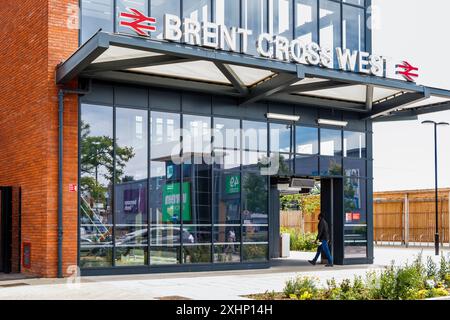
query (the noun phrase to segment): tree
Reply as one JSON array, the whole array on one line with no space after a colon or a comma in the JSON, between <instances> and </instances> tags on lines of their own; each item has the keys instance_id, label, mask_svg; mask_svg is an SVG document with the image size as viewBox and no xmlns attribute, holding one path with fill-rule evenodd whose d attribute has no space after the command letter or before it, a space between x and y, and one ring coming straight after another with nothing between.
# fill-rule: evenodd
<instances>
[{"instance_id":1,"label":"tree","mask_svg":"<svg viewBox=\"0 0 450 320\"><path fill-rule=\"evenodd\" d=\"M116 183L121 181L126 163L135 156L133 148L129 147L120 147L116 146L116 153L115 172L114 169L114 156L113 139L108 136L91 136L90 124L81 122L81 156L80 163L82 177L80 182L81 190L85 192L89 193L90 197L94 199L98 202L105 202L107 190L112 186L113 175ZM107 186L100 182L100 177L109 182ZM98 171L103 167L105 170Z\"/></svg>"}]
</instances>

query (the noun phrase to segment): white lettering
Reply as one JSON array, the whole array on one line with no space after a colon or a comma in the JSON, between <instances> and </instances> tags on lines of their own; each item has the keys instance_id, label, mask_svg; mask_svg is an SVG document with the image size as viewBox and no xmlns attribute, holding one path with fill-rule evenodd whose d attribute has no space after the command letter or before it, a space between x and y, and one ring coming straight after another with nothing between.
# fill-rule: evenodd
<instances>
[{"instance_id":1,"label":"white lettering","mask_svg":"<svg viewBox=\"0 0 450 320\"><path fill-rule=\"evenodd\" d=\"M164 39L171 41L180 41L182 37L181 23L181 19L178 16L169 14L165 14L164 17Z\"/></svg>"},{"instance_id":2,"label":"white lettering","mask_svg":"<svg viewBox=\"0 0 450 320\"><path fill-rule=\"evenodd\" d=\"M368 68L369 64L368 57L369 59L370 54L366 52L359 52L358 59L358 69L360 73L370 74L370 68Z\"/></svg>"},{"instance_id":3,"label":"white lettering","mask_svg":"<svg viewBox=\"0 0 450 320\"><path fill-rule=\"evenodd\" d=\"M373 75L382 77L384 74L383 60L380 56L372 55L369 59L370 64L371 66L370 71Z\"/></svg>"},{"instance_id":4,"label":"white lettering","mask_svg":"<svg viewBox=\"0 0 450 320\"><path fill-rule=\"evenodd\" d=\"M257 44L257 51L260 56L268 58L272 58L272 37L270 34L264 33L258 37Z\"/></svg>"},{"instance_id":5,"label":"white lettering","mask_svg":"<svg viewBox=\"0 0 450 320\"><path fill-rule=\"evenodd\" d=\"M242 43L241 53L247 53L248 49L248 37L254 33L250 30L239 28L237 30L238 34L240 34L241 35Z\"/></svg>"},{"instance_id":6,"label":"white lettering","mask_svg":"<svg viewBox=\"0 0 450 320\"><path fill-rule=\"evenodd\" d=\"M289 49L291 59L297 63L304 63L304 57L305 49L306 51L305 45L300 39L296 39L291 42Z\"/></svg>"},{"instance_id":7,"label":"white lettering","mask_svg":"<svg viewBox=\"0 0 450 320\"><path fill-rule=\"evenodd\" d=\"M334 60L333 51L329 48L322 48L322 49L320 52L320 64L324 67L332 69L334 66Z\"/></svg>"},{"instance_id":8,"label":"white lettering","mask_svg":"<svg viewBox=\"0 0 450 320\"><path fill-rule=\"evenodd\" d=\"M306 62L312 65L318 65L320 62L320 57L319 53L320 49L319 45L316 43L312 42L306 46Z\"/></svg>"},{"instance_id":9,"label":"white lettering","mask_svg":"<svg viewBox=\"0 0 450 320\"><path fill-rule=\"evenodd\" d=\"M201 45L201 35L200 37L201 26L199 22L198 21L187 18L185 18L183 23L184 29L184 42L193 45Z\"/></svg>"},{"instance_id":10,"label":"white lettering","mask_svg":"<svg viewBox=\"0 0 450 320\"><path fill-rule=\"evenodd\" d=\"M214 23L209 22L205 22L202 26L202 34L203 38L202 40L203 46L212 48L217 49L219 46L219 32L218 25Z\"/></svg>"},{"instance_id":11,"label":"white lettering","mask_svg":"<svg viewBox=\"0 0 450 320\"><path fill-rule=\"evenodd\" d=\"M343 52L341 48L336 48L338 62L339 64L339 68L344 71L355 71L357 59L358 57L358 52L356 51L351 52L349 49L345 49Z\"/></svg>"},{"instance_id":12,"label":"white lettering","mask_svg":"<svg viewBox=\"0 0 450 320\"><path fill-rule=\"evenodd\" d=\"M233 27L232 27L229 31L227 27L223 25L219 25L219 46L221 50L227 50L235 52L237 51L237 28Z\"/></svg>"},{"instance_id":13,"label":"white lettering","mask_svg":"<svg viewBox=\"0 0 450 320\"><path fill-rule=\"evenodd\" d=\"M274 52L274 57L279 60L289 61L289 41L286 37L280 36L275 36L274 39L274 44L273 48Z\"/></svg>"}]
</instances>

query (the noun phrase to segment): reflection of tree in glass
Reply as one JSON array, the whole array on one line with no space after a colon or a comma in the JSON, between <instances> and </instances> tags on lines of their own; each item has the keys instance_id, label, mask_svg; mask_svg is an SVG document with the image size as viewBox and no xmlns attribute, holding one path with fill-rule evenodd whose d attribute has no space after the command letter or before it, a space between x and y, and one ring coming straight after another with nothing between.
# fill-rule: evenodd
<instances>
[{"instance_id":1,"label":"reflection of tree in glass","mask_svg":"<svg viewBox=\"0 0 450 320\"><path fill-rule=\"evenodd\" d=\"M266 178L255 173L246 173L244 177L243 188L245 195L245 209L251 212L258 213L267 213L267 199L266 182Z\"/></svg>"},{"instance_id":2,"label":"reflection of tree in glass","mask_svg":"<svg viewBox=\"0 0 450 320\"><path fill-rule=\"evenodd\" d=\"M345 179L344 186L344 202L345 208L348 212L348 210L353 210L357 209L356 206L354 199L356 194L356 186L353 184L351 179Z\"/></svg>"},{"instance_id":3,"label":"reflection of tree in glass","mask_svg":"<svg viewBox=\"0 0 450 320\"><path fill-rule=\"evenodd\" d=\"M83 122L81 124L81 169L82 177L80 183L82 191L88 192L91 196L99 201L104 201L106 192L108 187L101 184L99 180L99 176L111 183L114 173L114 163L113 158L114 154L113 143L113 139L108 136L90 136L90 125ZM115 181L119 182L124 173L124 167L129 160L134 157L134 152L132 147L120 147L116 146L116 160ZM98 171L102 167L107 170ZM131 177L125 177L128 179L135 180Z\"/></svg>"},{"instance_id":4,"label":"reflection of tree in glass","mask_svg":"<svg viewBox=\"0 0 450 320\"><path fill-rule=\"evenodd\" d=\"M329 174L335 176L341 175L342 173L342 165L334 160L331 160L330 165Z\"/></svg>"},{"instance_id":5,"label":"reflection of tree in glass","mask_svg":"<svg viewBox=\"0 0 450 320\"><path fill-rule=\"evenodd\" d=\"M290 172L289 167L284 156L285 155L279 155L279 173L277 174L284 175L289 175Z\"/></svg>"}]
</instances>

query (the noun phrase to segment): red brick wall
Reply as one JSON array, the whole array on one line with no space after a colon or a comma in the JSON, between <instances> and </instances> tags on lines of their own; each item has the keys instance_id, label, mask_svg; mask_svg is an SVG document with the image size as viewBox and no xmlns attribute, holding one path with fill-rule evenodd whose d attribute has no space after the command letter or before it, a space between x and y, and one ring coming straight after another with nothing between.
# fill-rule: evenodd
<instances>
[{"instance_id":1,"label":"red brick wall","mask_svg":"<svg viewBox=\"0 0 450 320\"><path fill-rule=\"evenodd\" d=\"M3 40L0 49L0 86L2 90L0 97L0 186L20 186L22 190L22 215L21 236L22 242L31 242L31 268L21 271L46 277L56 276L57 258L57 214L58 168L58 115L57 88L55 84L55 67L78 48L78 30L67 25L71 13L69 5L77 5L79 0L3 0L0 9L0 35ZM77 248L77 199L75 193L68 193L68 183L77 183L77 101L75 96L68 96L65 101L64 152L64 271L68 265L76 264Z\"/></svg>"}]
</instances>

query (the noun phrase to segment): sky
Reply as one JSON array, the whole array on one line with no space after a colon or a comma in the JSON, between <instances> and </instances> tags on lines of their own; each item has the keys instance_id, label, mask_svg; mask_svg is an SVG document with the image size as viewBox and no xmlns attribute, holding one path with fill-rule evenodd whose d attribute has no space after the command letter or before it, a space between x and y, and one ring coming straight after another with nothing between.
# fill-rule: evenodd
<instances>
[{"instance_id":1,"label":"sky","mask_svg":"<svg viewBox=\"0 0 450 320\"><path fill-rule=\"evenodd\" d=\"M434 0L373 0L375 15L373 33L373 53L385 55L410 61L419 67L420 77L417 84L446 89L450 89L450 63L445 63L450 55L450 41L446 39L450 33L450 20L448 14L450 10L450 1ZM420 124L425 120L445 121L450 123L450 111L446 111L422 116L416 121L387 122L374 124L374 191L408 190L434 188L434 137L433 126ZM440 127L438 133L438 167L439 187L450 187L450 127Z\"/></svg>"}]
</instances>

